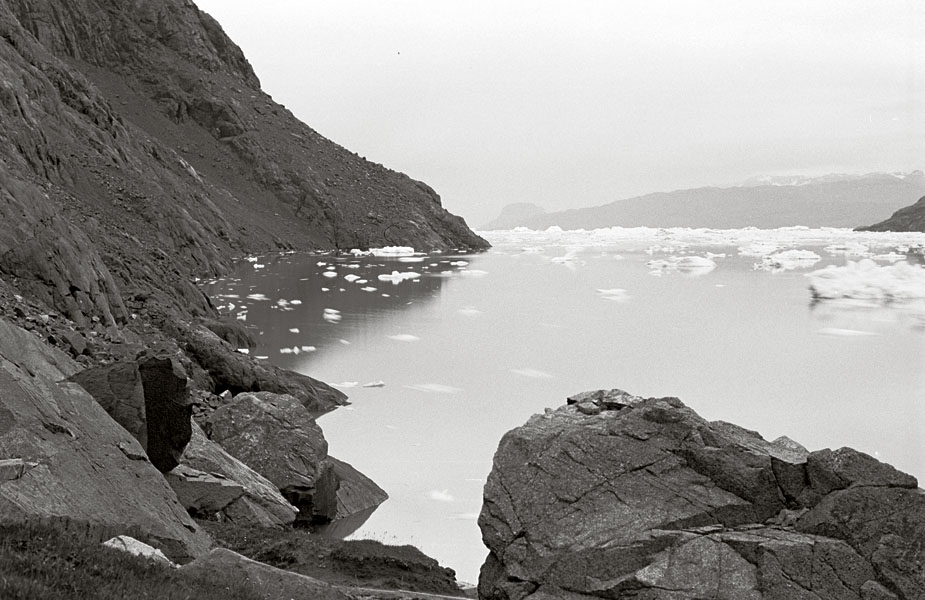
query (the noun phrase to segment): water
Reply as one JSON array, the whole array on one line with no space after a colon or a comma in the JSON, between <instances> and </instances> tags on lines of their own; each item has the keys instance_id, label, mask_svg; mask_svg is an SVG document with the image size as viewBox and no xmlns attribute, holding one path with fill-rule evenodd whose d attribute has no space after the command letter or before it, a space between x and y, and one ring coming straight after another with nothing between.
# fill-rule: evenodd
<instances>
[{"instance_id":1,"label":"water","mask_svg":"<svg viewBox=\"0 0 925 600\"><path fill-rule=\"evenodd\" d=\"M562 404L567 396L583 390L617 387L642 396L676 395L707 419L724 419L761 432L768 440L785 434L811 448L852 446L920 477L925 476L925 443L920 433L925 420L925 319L920 307L822 303L811 307L806 271L856 258L844 252L885 253L925 237L861 237L849 233L803 231L673 235L649 230L615 236L563 232L492 234L493 251L478 255L420 257L424 262L401 262L397 259L293 255L260 258L258 263L243 263L236 277L209 284L206 289L229 313L242 316L262 331L255 353L274 363L343 386L353 404L320 418L332 454L351 463L386 489L391 496L354 535L395 543L412 543L457 571L459 579L474 582L485 555L476 522L483 485L500 437L532 414ZM745 254L769 254L771 245L811 249L822 258L809 268L772 272L753 269L763 259ZM671 269L683 255L706 256L710 252L716 268ZM377 278L394 270L422 274L395 285ZM254 293L266 295L267 300L247 300Z\"/></svg>"}]
</instances>

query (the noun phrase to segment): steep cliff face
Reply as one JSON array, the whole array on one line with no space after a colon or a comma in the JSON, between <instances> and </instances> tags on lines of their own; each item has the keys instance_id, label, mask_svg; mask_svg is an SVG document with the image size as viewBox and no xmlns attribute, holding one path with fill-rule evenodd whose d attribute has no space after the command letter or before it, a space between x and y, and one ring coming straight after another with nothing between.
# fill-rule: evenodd
<instances>
[{"instance_id":1,"label":"steep cliff face","mask_svg":"<svg viewBox=\"0 0 925 600\"><path fill-rule=\"evenodd\" d=\"M889 218L881 222L865 227L858 228L859 231L920 231L925 232L925 195L914 204L900 209Z\"/></svg>"},{"instance_id":2,"label":"steep cliff face","mask_svg":"<svg viewBox=\"0 0 925 600\"><path fill-rule=\"evenodd\" d=\"M260 90L258 79L238 47L222 31L219 25L188 0L0 0L0 274L81 324L93 319L116 324L129 318L123 300L138 293L153 293L167 304L190 314L209 313L208 302L188 284L189 276L222 273L235 253L291 248L347 248L403 243L422 249L483 248L487 244L441 206L439 197L426 185L358 157L317 134Z\"/></svg>"}]
</instances>

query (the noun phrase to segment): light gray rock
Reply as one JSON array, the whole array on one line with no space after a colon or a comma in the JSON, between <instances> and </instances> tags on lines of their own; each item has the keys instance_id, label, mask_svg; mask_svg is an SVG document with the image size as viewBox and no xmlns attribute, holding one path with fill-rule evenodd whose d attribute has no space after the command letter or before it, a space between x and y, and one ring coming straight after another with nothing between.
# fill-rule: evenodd
<instances>
[{"instance_id":1,"label":"light gray rock","mask_svg":"<svg viewBox=\"0 0 925 600\"><path fill-rule=\"evenodd\" d=\"M242 496L244 491L242 486L220 475L200 471L184 465L180 465L165 475L166 480L176 494L179 501L190 514L205 516L210 516L222 510Z\"/></svg>"}]
</instances>

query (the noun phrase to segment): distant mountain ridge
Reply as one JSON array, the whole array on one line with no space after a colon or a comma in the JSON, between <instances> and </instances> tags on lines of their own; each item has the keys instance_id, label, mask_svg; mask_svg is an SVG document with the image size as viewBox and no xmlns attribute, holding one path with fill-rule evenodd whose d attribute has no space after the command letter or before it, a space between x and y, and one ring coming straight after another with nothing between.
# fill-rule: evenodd
<instances>
[{"instance_id":1,"label":"distant mountain ridge","mask_svg":"<svg viewBox=\"0 0 925 600\"><path fill-rule=\"evenodd\" d=\"M554 225L567 229L589 229L616 226L739 228L748 227L771 228L802 225L812 227L855 227L884 220L897 210L911 204L925 193L925 175L920 169L907 173L830 174L818 177L788 176L753 177L734 187L706 187L648 194L593 207L553 212L528 211L504 209L499 217L483 226L481 230L510 229L520 226L543 230Z\"/></svg>"}]
</instances>

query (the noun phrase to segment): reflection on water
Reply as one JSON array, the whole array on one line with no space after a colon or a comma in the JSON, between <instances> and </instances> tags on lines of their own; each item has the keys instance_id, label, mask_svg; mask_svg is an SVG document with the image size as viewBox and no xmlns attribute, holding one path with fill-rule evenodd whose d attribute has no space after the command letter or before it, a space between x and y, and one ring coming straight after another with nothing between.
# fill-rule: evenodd
<instances>
[{"instance_id":1,"label":"reflection on water","mask_svg":"<svg viewBox=\"0 0 925 600\"><path fill-rule=\"evenodd\" d=\"M207 291L232 314L241 314L263 332L256 353L275 363L344 386L353 404L320 419L333 454L348 461L380 484L391 496L354 535L399 543L412 543L454 569L462 580L474 581L485 554L476 523L484 482L501 435L544 408L561 404L567 396L583 390L618 387L642 396L677 396L706 418L731 421L772 438L785 434L811 448L853 446L920 477L925 476L925 443L920 433L925 420L925 335L921 311L909 307L825 302L811 306L805 268L763 270L760 250L788 248L778 238L764 244L760 232L745 232L754 239L705 244L700 240L640 240L553 244L547 239L493 239L494 251L471 257L429 257L418 263L323 256L292 255L243 265L239 279L218 282ZM845 253L822 233L802 247L820 256L811 268L845 264ZM395 284L378 278L394 271L422 274ZM268 300L244 301L251 294L264 294Z\"/></svg>"}]
</instances>

